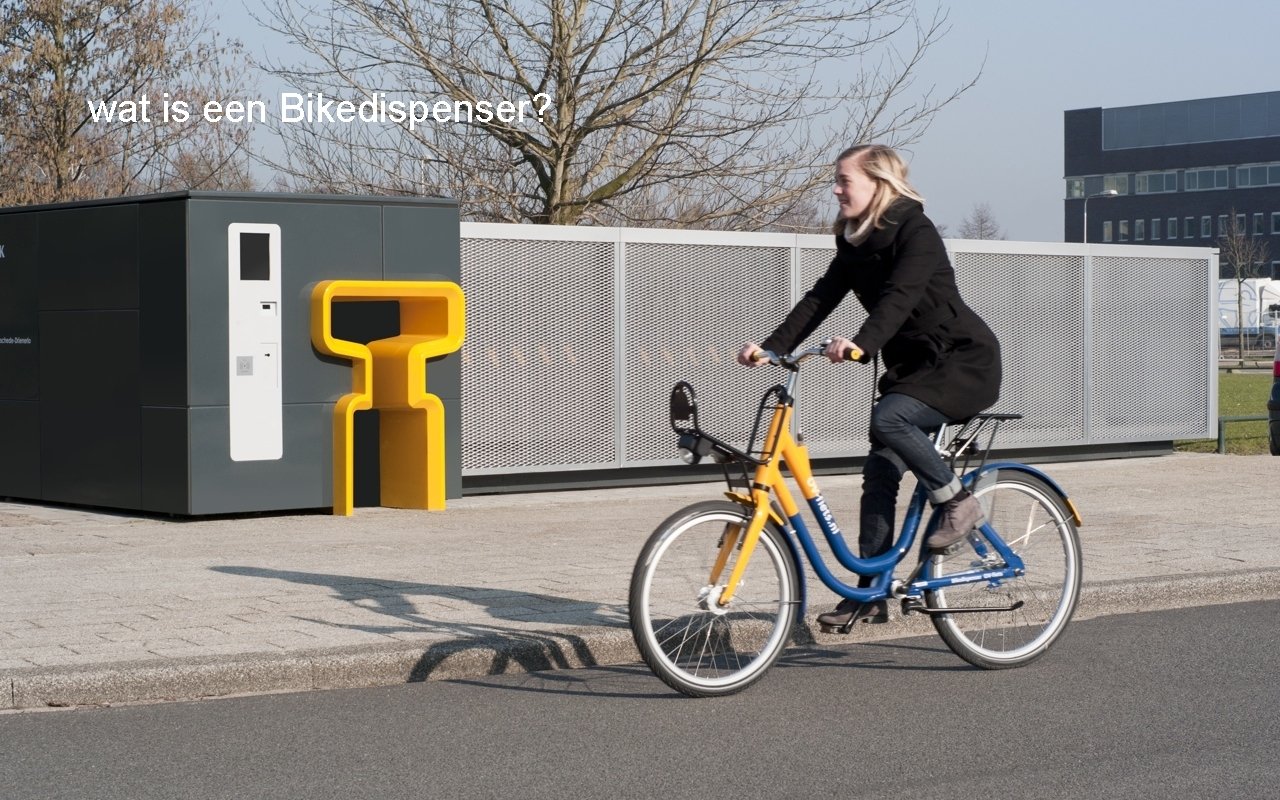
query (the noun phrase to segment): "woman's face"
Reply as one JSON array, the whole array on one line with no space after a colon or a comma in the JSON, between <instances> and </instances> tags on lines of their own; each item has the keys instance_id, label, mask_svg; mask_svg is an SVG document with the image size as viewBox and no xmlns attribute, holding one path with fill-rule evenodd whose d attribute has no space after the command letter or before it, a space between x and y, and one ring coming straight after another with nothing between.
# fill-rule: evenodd
<instances>
[{"instance_id":1,"label":"woman's face","mask_svg":"<svg viewBox=\"0 0 1280 800\"><path fill-rule=\"evenodd\" d=\"M869 207L876 189L876 182L863 172L860 166L860 159L854 155L837 162L836 176L833 192L839 204L839 216L848 219L855 219L861 217Z\"/></svg>"}]
</instances>

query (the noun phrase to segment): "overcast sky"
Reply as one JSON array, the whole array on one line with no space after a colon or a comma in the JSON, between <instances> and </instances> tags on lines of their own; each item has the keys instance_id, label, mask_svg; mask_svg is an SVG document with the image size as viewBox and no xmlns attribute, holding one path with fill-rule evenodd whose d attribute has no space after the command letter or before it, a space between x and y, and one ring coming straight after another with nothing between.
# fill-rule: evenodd
<instances>
[{"instance_id":1,"label":"overcast sky","mask_svg":"<svg viewBox=\"0 0 1280 800\"><path fill-rule=\"evenodd\" d=\"M921 89L934 83L944 91L986 62L978 85L938 115L926 135L909 153L913 181L926 197L928 214L954 234L975 203L987 202L1010 240L1062 241L1063 223L1063 112L1068 109L1121 106L1280 90L1280 74L1275 65L1280 3L1269 0L1083 0L955 0L949 3L951 31L932 51L916 82ZM255 28L241 0L206 0L223 30L244 40L254 56L279 47L271 35ZM921 0L922 14L935 7L935 0Z\"/></svg>"}]
</instances>

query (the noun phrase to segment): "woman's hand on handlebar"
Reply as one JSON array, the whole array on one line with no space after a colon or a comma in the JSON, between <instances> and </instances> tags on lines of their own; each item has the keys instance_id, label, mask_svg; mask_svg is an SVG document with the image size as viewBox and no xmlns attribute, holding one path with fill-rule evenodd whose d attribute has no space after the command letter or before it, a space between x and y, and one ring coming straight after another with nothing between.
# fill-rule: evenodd
<instances>
[{"instance_id":1,"label":"woman's hand on handlebar","mask_svg":"<svg viewBox=\"0 0 1280 800\"><path fill-rule=\"evenodd\" d=\"M835 337L827 341L826 346L823 351L823 355L833 363L841 363L848 360L858 360L862 354L862 350L851 341L842 337Z\"/></svg>"},{"instance_id":2,"label":"woman's hand on handlebar","mask_svg":"<svg viewBox=\"0 0 1280 800\"><path fill-rule=\"evenodd\" d=\"M754 367L768 362L768 354L758 345L750 342L743 345L737 356L738 363L745 366Z\"/></svg>"}]
</instances>

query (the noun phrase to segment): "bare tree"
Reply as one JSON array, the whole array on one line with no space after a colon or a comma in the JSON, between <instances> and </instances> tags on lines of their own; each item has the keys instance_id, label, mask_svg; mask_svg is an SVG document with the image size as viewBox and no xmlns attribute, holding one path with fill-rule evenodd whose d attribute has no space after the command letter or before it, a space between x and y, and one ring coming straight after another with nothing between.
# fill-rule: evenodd
<instances>
[{"instance_id":1,"label":"bare tree","mask_svg":"<svg viewBox=\"0 0 1280 800\"><path fill-rule=\"evenodd\" d=\"M271 0L267 24L310 54L308 64L266 66L302 92L383 108L373 123L335 123L320 119L281 120L279 130L289 151L280 168L300 187L333 191L453 195L470 219L565 224L677 224L733 228L818 228L812 191L829 181L833 156L846 145L875 140L902 147L917 140L936 112L976 82L976 74L952 90L913 92L912 81L926 52L947 30L945 13L921 20L911 0L732 0L433 0L335 0L308 7L293 0ZM447 121L415 119L404 107L416 101L443 102ZM466 112L504 100L527 112L520 119ZM843 82L817 77L819 68L849 78Z\"/></svg>"},{"instance_id":2,"label":"bare tree","mask_svg":"<svg viewBox=\"0 0 1280 800\"><path fill-rule=\"evenodd\" d=\"M1240 365L1244 365L1246 340L1243 301L1243 283L1247 280L1258 277L1269 258L1269 248L1264 236L1249 233L1243 215L1238 215L1233 207L1227 215L1227 225L1225 231L1221 231L1218 240L1221 261L1231 269L1233 277L1237 284L1237 318Z\"/></svg>"},{"instance_id":3,"label":"bare tree","mask_svg":"<svg viewBox=\"0 0 1280 800\"><path fill-rule=\"evenodd\" d=\"M163 103L166 98L217 96L241 84L245 61L238 44L203 35L202 21L188 14L186 0L21 0L4 3L0 16L0 203L10 205L132 194L171 188L244 186L248 178L245 128L207 124L193 116L184 123L163 121Z\"/></svg>"},{"instance_id":4,"label":"bare tree","mask_svg":"<svg viewBox=\"0 0 1280 800\"><path fill-rule=\"evenodd\" d=\"M969 215L964 218L960 224L959 231L960 238L966 239L989 240L1002 240L1006 238L1005 234L1000 228L988 203L979 203L974 205Z\"/></svg>"}]
</instances>

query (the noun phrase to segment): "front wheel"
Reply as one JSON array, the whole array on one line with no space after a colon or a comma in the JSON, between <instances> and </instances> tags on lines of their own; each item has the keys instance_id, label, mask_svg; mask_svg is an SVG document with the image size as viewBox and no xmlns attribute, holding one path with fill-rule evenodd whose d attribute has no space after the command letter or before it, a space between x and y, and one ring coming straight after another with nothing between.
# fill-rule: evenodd
<instances>
[{"instance_id":1,"label":"front wheel","mask_svg":"<svg viewBox=\"0 0 1280 800\"><path fill-rule=\"evenodd\" d=\"M1006 611L930 615L933 623L944 642L964 660L983 669L1000 669L1024 665L1043 655L1060 636L1074 613L1080 590L1082 565L1079 540L1072 513L1058 494L1043 481L1027 473L1003 470L974 489L992 527L1025 564L1025 574L1014 578L960 584L924 593L926 603L931 609L962 608L1018 608ZM1003 568L1004 562L989 544L986 556L979 556L971 541L951 556L931 556L925 567L926 578L936 579L960 572Z\"/></svg>"},{"instance_id":2,"label":"front wheel","mask_svg":"<svg viewBox=\"0 0 1280 800\"><path fill-rule=\"evenodd\" d=\"M741 690L760 678L783 651L792 633L799 607L799 572L782 532L770 523L763 530L743 576L727 606L717 603L741 553L740 542L750 521L750 510L724 500L694 504L672 515L654 531L640 553L632 575L629 598L629 616L634 639L642 657L659 678L676 690L695 697L727 695Z\"/></svg>"}]
</instances>

